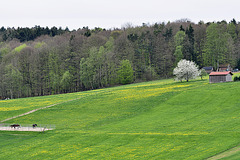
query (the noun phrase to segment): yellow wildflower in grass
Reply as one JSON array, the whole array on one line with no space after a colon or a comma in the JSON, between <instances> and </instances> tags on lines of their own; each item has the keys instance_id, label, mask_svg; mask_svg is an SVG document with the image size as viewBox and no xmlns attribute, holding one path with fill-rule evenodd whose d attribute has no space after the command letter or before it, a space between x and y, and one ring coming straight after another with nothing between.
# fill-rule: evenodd
<instances>
[{"instance_id":1,"label":"yellow wildflower in grass","mask_svg":"<svg viewBox=\"0 0 240 160\"><path fill-rule=\"evenodd\" d=\"M149 97L156 96L169 92L180 91L184 89L180 89L179 91L179 88L185 88L191 86L189 85L172 85L174 86L170 86L162 88L153 88L137 90L138 89L129 89L114 91L113 92L118 95L119 98L114 99L117 100L125 100L130 99L128 100L136 99L140 99Z\"/></svg>"},{"instance_id":2,"label":"yellow wildflower in grass","mask_svg":"<svg viewBox=\"0 0 240 160\"><path fill-rule=\"evenodd\" d=\"M187 147L185 146L175 146L171 149L170 150L170 151L174 151L181 150L181 149Z\"/></svg>"},{"instance_id":3,"label":"yellow wildflower in grass","mask_svg":"<svg viewBox=\"0 0 240 160\"><path fill-rule=\"evenodd\" d=\"M0 100L0 103L6 103L10 101L4 100Z\"/></svg>"},{"instance_id":4,"label":"yellow wildflower in grass","mask_svg":"<svg viewBox=\"0 0 240 160\"><path fill-rule=\"evenodd\" d=\"M14 99L10 99L8 100L0 100L0 103L12 103L18 100Z\"/></svg>"},{"instance_id":5,"label":"yellow wildflower in grass","mask_svg":"<svg viewBox=\"0 0 240 160\"><path fill-rule=\"evenodd\" d=\"M0 107L0 111L10 111L19 110L27 108L28 107L19 107L13 106L15 107Z\"/></svg>"},{"instance_id":6,"label":"yellow wildflower in grass","mask_svg":"<svg viewBox=\"0 0 240 160\"><path fill-rule=\"evenodd\" d=\"M40 153L48 153L48 151L47 150L44 150L40 151Z\"/></svg>"},{"instance_id":7,"label":"yellow wildflower in grass","mask_svg":"<svg viewBox=\"0 0 240 160\"><path fill-rule=\"evenodd\" d=\"M125 87L127 88L131 88L138 87L136 88L141 87L148 87L153 86L164 85L169 84L175 82L172 80L164 80L160 81L153 81L144 83L140 84L142 83L138 84L134 85L135 84L128 86L130 87Z\"/></svg>"},{"instance_id":8,"label":"yellow wildflower in grass","mask_svg":"<svg viewBox=\"0 0 240 160\"><path fill-rule=\"evenodd\" d=\"M32 154L31 155L32 157L36 156L40 154L49 154L50 152L46 150L41 150Z\"/></svg>"}]
</instances>

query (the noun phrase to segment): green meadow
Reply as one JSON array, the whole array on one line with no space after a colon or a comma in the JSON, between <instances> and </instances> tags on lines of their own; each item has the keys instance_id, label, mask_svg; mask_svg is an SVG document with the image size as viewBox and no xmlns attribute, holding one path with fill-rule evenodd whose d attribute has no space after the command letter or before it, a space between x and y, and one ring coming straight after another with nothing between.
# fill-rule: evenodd
<instances>
[{"instance_id":1,"label":"green meadow","mask_svg":"<svg viewBox=\"0 0 240 160\"><path fill-rule=\"evenodd\" d=\"M52 107L40 110L28 115L7 121L6 123L33 124L33 123L54 125L56 126L54 130L43 132L26 132L0 131L0 159L6 160L13 159L111 159L205 159L229 149L240 144L240 100L239 96L240 82L236 82L209 84L207 79L202 80L198 79L187 82L176 82L172 80L162 80L121 86L110 88L67 94L9 100L0 101L0 121L32 110L54 104L59 104ZM240 153L238 151L232 158L239 157Z\"/></svg>"}]
</instances>

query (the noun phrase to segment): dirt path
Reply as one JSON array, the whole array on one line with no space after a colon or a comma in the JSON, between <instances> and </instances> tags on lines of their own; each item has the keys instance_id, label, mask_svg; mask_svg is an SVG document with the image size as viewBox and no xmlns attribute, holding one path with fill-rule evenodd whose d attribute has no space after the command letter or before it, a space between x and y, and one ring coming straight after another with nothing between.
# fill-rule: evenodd
<instances>
[{"instance_id":1,"label":"dirt path","mask_svg":"<svg viewBox=\"0 0 240 160\"><path fill-rule=\"evenodd\" d=\"M51 130L53 130L48 128L42 127L34 127L36 128L30 127L22 127L18 128L6 127L0 127L0 130L3 131L28 131L41 132Z\"/></svg>"},{"instance_id":2,"label":"dirt path","mask_svg":"<svg viewBox=\"0 0 240 160\"><path fill-rule=\"evenodd\" d=\"M238 152L240 151L240 145L237 146L232 148L228 150L214 156L207 159L208 160L216 160L229 157L229 156L233 155Z\"/></svg>"},{"instance_id":3,"label":"dirt path","mask_svg":"<svg viewBox=\"0 0 240 160\"><path fill-rule=\"evenodd\" d=\"M60 103L54 104L40 108L35 109L30 111L16 116L9 118L8 118L4 120L0 121L0 123L2 123L6 121L20 117L26 115L30 114L39 110L48 108L61 104L72 101L79 99L81 98L77 98L75 99L74 99L66 101Z\"/></svg>"}]
</instances>

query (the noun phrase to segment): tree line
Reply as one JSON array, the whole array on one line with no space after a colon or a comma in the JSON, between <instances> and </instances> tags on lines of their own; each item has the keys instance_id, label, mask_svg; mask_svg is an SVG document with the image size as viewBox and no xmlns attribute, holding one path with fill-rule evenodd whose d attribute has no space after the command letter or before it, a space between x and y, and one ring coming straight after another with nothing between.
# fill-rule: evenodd
<instances>
[{"instance_id":1,"label":"tree line","mask_svg":"<svg viewBox=\"0 0 240 160\"><path fill-rule=\"evenodd\" d=\"M48 27L44 28L45 27L36 26L32 28L25 27L27 28L21 28L19 27L15 29L13 26L13 28L9 28L1 27L0 30L0 37L1 41L9 41L13 39L18 39L20 42L29 41L35 40L36 38L41 36L44 35L48 35L52 37L57 36L55 35L60 35L64 33L69 32L69 30L67 27L63 30L60 26L60 28L55 27L55 26L49 29Z\"/></svg>"},{"instance_id":2,"label":"tree line","mask_svg":"<svg viewBox=\"0 0 240 160\"><path fill-rule=\"evenodd\" d=\"M82 91L113 86L122 84L168 78L173 76L173 69L181 59L194 61L199 67L208 66L212 66L216 69L221 64L229 64L233 67L240 68L240 37L239 33L240 29L240 23L234 19L229 22L224 21L207 23L201 21L197 24L191 22L186 20L164 23L156 23L153 25L142 24L144 25L134 27L129 25L120 29L106 29L98 28L90 29L86 27L76 30L70 31L67 29L49 29L38 26L31 28L5 29L3 26L0 30L0 71L0 96L4 98L15 98L56 94Z\"/></svg>"}]
</instances>

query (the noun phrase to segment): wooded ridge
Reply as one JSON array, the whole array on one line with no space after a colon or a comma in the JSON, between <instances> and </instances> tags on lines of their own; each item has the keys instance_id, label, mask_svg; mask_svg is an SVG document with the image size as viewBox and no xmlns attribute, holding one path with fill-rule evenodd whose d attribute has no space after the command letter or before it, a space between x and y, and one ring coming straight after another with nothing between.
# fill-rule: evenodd
<instances>
[{"instance_id":1,"label":"wooded ridge","mask_svg":"<svg viewBox=\"0 0 240 160\"><path fill-rule=\"evenodd\" d=\"M173 69L179 60L184 59L194 61L200 68L204 66L212 66L216 69L221 64L229 64L234 68L240 68L240 37L239 33L240 29L240 23L234 19L230 22L223 21L219 22L205 23L201 21L197 24L184 20L166 23L157 23L153 25L144 24L136 27L129 26L118 29L104 29L100 28L90 29L87 26L81 29L70 31L68 28L64 29L53 27L51 29L38 26L31 28L0 28L0 95L2 99L7 98L15 98L46 95L81 91L107 87L121 84L158 79L165 79L173 76Z\"/></svg>"}]
</instances>

